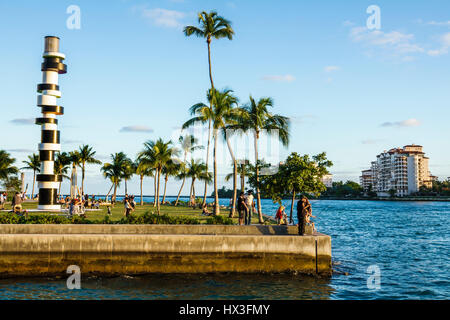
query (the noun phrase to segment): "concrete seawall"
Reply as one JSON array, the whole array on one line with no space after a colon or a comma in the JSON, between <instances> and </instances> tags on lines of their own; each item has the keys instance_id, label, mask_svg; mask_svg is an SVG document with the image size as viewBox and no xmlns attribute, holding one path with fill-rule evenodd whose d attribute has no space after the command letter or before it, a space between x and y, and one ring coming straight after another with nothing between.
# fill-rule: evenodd
<instances>
[{"instance_id":1,"label":"concrete seawall","mask_svg":"<svg viewBox=\"0 0 450 320\"><path fill-rule=\"evenodd\" d=\"M297 236L297 227L275 226L233 226L211 225L0 225L0 277L63 275L69 265L78 265L83 273L110 275L122 274L167 273L225 272L296 272L310 274L331 275L331 240L329 236L317 233L313 235Z\"/></svg>"}]
</instances>

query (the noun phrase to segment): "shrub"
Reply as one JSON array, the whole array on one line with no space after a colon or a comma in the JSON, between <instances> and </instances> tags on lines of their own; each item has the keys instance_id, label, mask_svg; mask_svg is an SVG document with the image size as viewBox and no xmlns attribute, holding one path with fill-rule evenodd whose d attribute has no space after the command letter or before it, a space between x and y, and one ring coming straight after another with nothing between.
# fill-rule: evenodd
<instances>
[{"instance_id":1,"label":"shrub","mask_svg":"<svg viewBox=\"0 0 450 320\"><path fill-rule=\"evenodd\" d=\"M220 215L216 216L212 216L207 219L207 224L217 225L218 224L227 225L231 225L233 224L233 220L230 218Z\"/></svg>"}]
</instances>

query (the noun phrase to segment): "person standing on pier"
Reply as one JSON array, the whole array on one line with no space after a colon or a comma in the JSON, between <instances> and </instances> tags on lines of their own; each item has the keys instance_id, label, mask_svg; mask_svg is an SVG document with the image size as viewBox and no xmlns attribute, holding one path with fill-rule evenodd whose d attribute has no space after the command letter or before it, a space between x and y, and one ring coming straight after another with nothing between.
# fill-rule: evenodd
<instances>
[{"instance_id":1,"label":"person standing on pier","mask_svg":"<svg viewBox=\"0 0 450 320\"><path fill-rule=\"evenodd\" d=\"M311 206L306 196L302 195L300 199L297 204L297 217L298 221L299 235L304 235L305 231L306 220L306 216L312 211Z\"/></svg>"},{"instance_id":2,"label":"person standing on pier","mask_svg":"<svg viewBox=\"0 0 450 320\"><path fill-rule=\"evenodd\" d=\"M255 207L254 198L252 190L250 190L247 192L247 196L245 197L246 201L246 209L245 224L247 225L251 225L251 218Z\"/></svg>"},{"instance_id":3,"label":"person standing on pier","mask_svg":"<svg viewBox=\"0 0 450 320\"><path fill-rule=\"evenodd\" d=\"M244 225L244 221L246 214L246 213L248 210L246 203L246 198L244 192L241 192L237 202L238 211L239 215L239 225Z\"/></svg>"}]
</instances>

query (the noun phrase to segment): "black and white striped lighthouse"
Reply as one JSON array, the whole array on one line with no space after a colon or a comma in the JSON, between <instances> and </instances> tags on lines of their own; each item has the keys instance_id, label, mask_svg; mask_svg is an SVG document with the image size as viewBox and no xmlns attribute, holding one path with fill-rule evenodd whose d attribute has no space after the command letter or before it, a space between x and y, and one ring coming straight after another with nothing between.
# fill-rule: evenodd
<instances>
[{"instance_id":1,"label":"black and white striped lighthouse","mask_svg":"<svg viewBox=\"0 0 450 320\"><path fill-rule=\"evenodd\" d=\"M38 146L39 152L39 158L41 162L41 168L40 173L35 177L38 183L39 193L39 200L38 209L43 210L60 210L60 206L57 202L57 194L60 180L62 182L62 176L54 174L54 164L55 152L61 151L60 138L60 133L57 129L58 121L55 116L63 114L63 108L57 104L57 98L61 98L58 82L58 75L67 73L67 67L63 62L65 55L59 52L59 37L47 36L45 39L45 47L43 55L44 60L41 66L43 77L42 83L37 85L37 92L41 94L37 96L37 106L41 108L42 117L36 119L36 124L41 125L41 142Z\"/></svg>"}]
</instances>

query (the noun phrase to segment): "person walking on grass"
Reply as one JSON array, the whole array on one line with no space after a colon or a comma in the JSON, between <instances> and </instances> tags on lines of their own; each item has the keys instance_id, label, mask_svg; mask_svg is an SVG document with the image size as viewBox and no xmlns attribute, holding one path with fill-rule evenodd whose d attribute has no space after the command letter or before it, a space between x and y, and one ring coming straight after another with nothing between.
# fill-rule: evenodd
<instances>
[{"instance_id":1,"label":"person walking on grass","mask_svg":"<svg viewBox=\"0 0 450 320\"><path fill-rule=\"evenodd\" d=\"M252 190L250 190L247 192L246 201L246 211L245 224L247 225L251 225L251 219L253 212L255 208L254 198Z\"/></svg>"},{"instance_id":2,"label":"person walking on grass","mask_svg":"<svg viewBox=\"0 0 450 320\"><path fill-rule=\"evenodd\" d=\"M4 205L6 201L6 198L5 193L0 193L0 209L4 209Z\"/></svg>"},{"instance_id":3,"label":"person walking on grass","mask_svg":"<svg viewBox=\"0 0 450 320\"><path fill-rule=\"evenodd\" d=\"M127 195L124 200L125 216L128 218L131 214L131 213L133 210L133 208L130 202L131 200Z\"/></svg>"}]
</instances>

